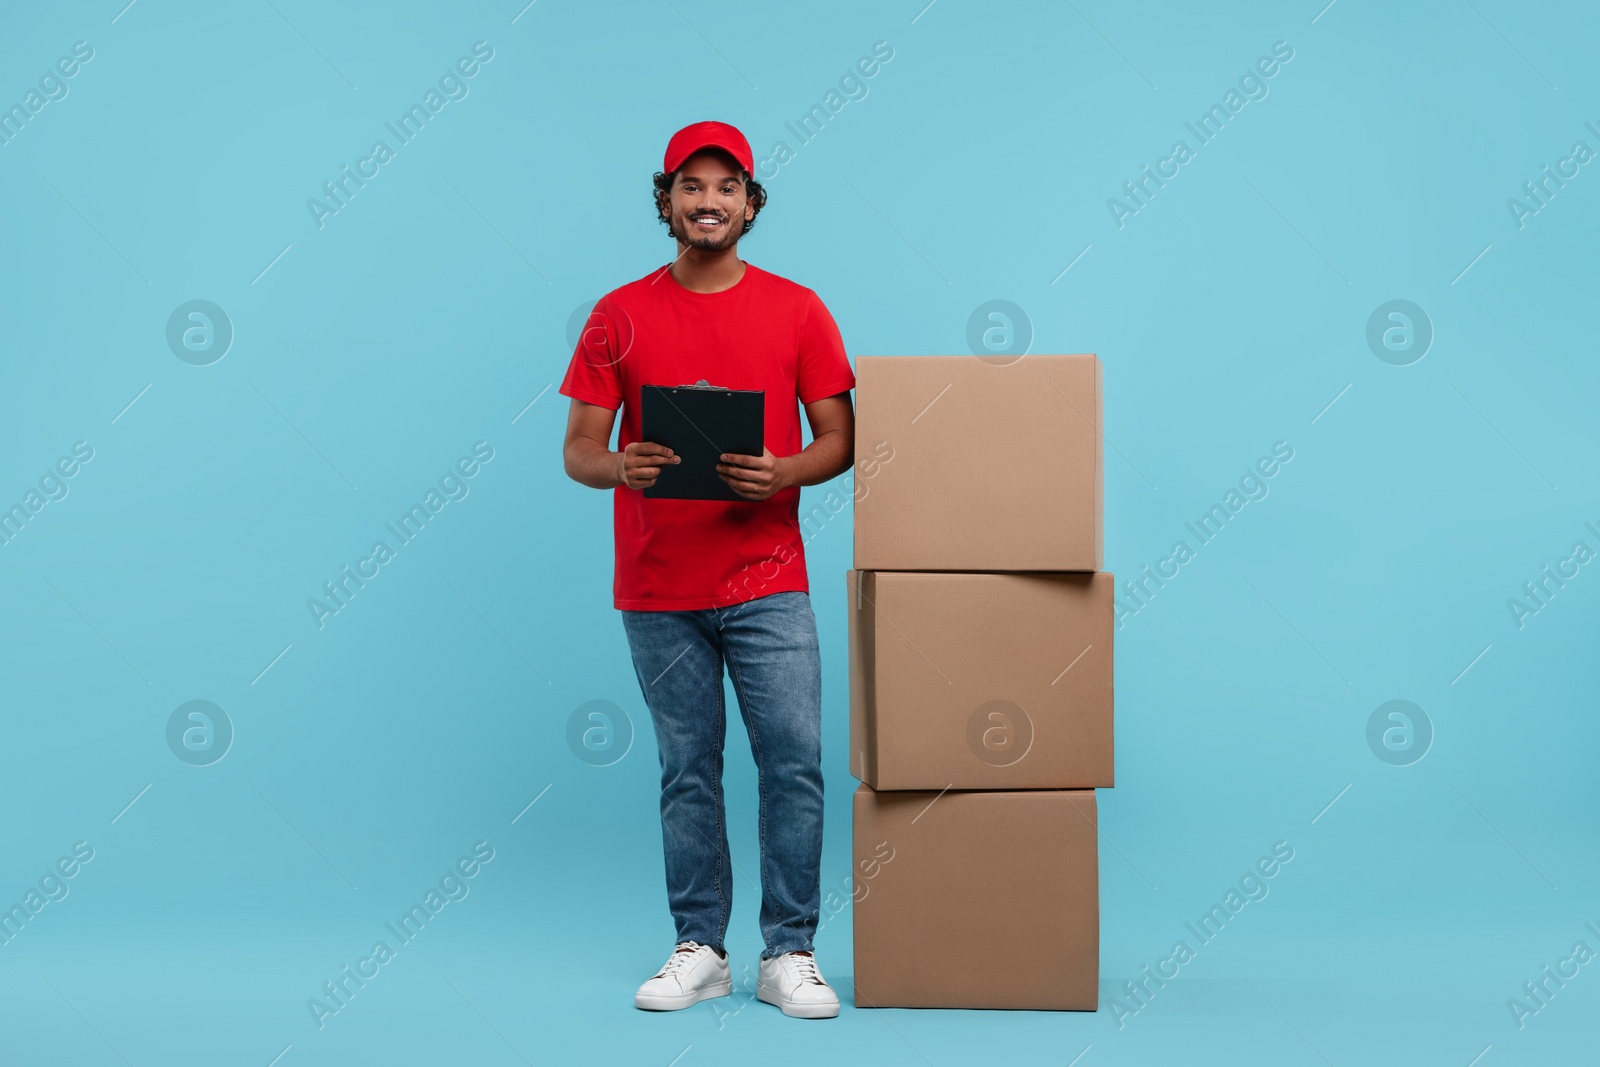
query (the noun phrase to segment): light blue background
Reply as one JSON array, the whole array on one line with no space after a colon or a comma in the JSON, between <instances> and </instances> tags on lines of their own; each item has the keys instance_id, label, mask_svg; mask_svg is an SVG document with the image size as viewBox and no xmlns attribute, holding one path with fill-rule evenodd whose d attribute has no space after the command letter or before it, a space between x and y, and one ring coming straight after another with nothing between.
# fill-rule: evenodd
<instances>
[{"instance_id":1,"label":"light blue background","mask_svg":"<svg viewBox=\"0 0 1600 1067\"><path fill-rule=\"evenodd\" d=\"M1520 229L1505 203L1600 123L1599 22L1581 3L1017 4L534 3L98 2L10 9L0 36L0 102L15 102L79 39L95 56L0 154L6 249L0 499L8 507L80 439L95 456L0 554L4 720L0 899L14 901L80 839L96 856L0 955L0 1059L15 1064L740 1063L774 1056L891 1064L1021 1063L1550 1064L1592 1060L1600 968L1586 967L1519 1031L1505 1003L1597 926L1595 644L1600 567L1589 565L1519 630L1505 602L1598 525L1593 294L1600 179L1589 165ZM1125 577L1152 563L1277 440L1296 457L1117 637L1118 788L1100 793L1103 996L1154 962L1277 840L1296 859L1138 1015L944 1012L852 1008L849 911L823 927L818 957L847 1002L838 1022L801 1025L758 1003L721 1022L707 1006L665 1017L634 1011L630 994L671 949L662 881L654 746L611 598L610 500L565 479L559 461L569 317L584 303L670 259L673 247L651 215L649 178L672 129L711 116L740 124L760 157L880 39L895 56L769 183L771 202L741 254L822 294L854 355L962 353L970 313L992 298L1025 308L1038 352L1098 352L1105 363L1107 567ZM841 519L807 546L824 653L828 887L850 871L843 592L852 536ZM495 450L469 489L319 631L305 604L479 440ZM305 1005L479 839L496 858L321 1031ZM305 205L479 39L495 58L320 231ZM1279 40L1295 54L1230 124L1120 230L1105 206ZM628 755L607 768L581 763L564 740L568 714L589 699L620 703L639 732ZM171 311L193 298L223 306L237 333L225 359L203 368L178 360L163 338ZM238 734L221 763L188 767L166 747L167 717L192 698L220 704ZM1437 733L1424 760L1396 768L1367 748L1368 715L1396 697L1422 706ZM1436 336L1421 362L1392 367L1366 347L1367 317L1392 298L1425 308ZM753 772L734 724L728 780L736 863L755 872ZM741 879L729 944L737 967L758 953L757 891ZM960 968L931 930L924 966Z\"/></svg>"}]
</instances>

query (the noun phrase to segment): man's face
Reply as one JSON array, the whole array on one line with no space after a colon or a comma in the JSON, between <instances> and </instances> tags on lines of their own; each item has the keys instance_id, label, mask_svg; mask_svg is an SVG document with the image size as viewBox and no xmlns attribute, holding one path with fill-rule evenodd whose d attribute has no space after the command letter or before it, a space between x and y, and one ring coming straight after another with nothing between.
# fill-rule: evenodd
<instances>
[{"instance_id":1,"label":"man's face","mask_svg":"<svg viewBox=\"0 0 1600 1067\"><path fill-rule=\"evenodd\" d=\"M695 249L712 252L723 251L735 245L742 233L745 222L754 215L738 168L717 153L701 153L690 157L676 173L667 206L671 231L679 240Z\"/></svg>"}]
</instances>

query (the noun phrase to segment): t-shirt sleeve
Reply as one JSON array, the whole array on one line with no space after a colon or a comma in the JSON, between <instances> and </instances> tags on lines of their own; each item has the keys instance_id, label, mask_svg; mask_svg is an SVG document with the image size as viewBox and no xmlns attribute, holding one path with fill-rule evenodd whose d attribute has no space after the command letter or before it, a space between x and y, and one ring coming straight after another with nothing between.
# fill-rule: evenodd
<instances>
[{"instance_id":1,"label":"t-shirt sleeve","mask_svg":"<svg viewBox=\"0 0 1600 1067\"><path fill-rule=\"evenodd\" d=\"M796 387L799 402L806 404L850 390L855 386L855 377L847 357L842 337L835 321L817 294L808 290L799 335L799 359Z\"/></svg>"},{"instance_id":2,"label":"t-shirt sleeve","mask_svg":"<svg viewBox=\"0 0 1600 1067\"><path fill-rule=\"evenodd\" d=\"M564 378L558 390L563 395L615 411L622 405L622 388L617 366L626 350L625 341L617 327L617 320L607 296L600 299L586 320Z\"/></svg>"}]
</instances>

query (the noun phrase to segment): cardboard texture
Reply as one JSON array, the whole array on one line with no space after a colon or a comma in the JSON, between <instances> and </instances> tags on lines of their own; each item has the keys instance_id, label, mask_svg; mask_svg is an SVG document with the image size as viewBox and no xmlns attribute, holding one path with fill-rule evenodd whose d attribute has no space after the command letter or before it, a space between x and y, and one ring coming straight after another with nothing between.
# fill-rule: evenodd
<instances>
[{"instance_id":1,"label":"cardboard texture","mask_svg":"<svg viewBox=\"0 0 1600 1067\"><path fill-rule=\"evenodd\" d=\"M854 794L854 975L856 1007L900 1007L1095 1010L1097 1006L1099 928L1095 794L1091 791L933 792L878 792L863 784Z\"/></svg>"},{"instance_id":2,"label":"cardboard texture","mask_svg":"<svg viewBox=\"0 0 1600 1067\"><path fill-rule=\"evenodd\" d=\"M847 571L851 771L875 789L986 790L1113 787L1113 687L1114 579L1111 573L940 573Z\"/></svg>"},{"instance_id":3,"label":"cardboard texture","mask_svg":"<svg viewBox=\"0 0 1600 1067\"><path fill-rule=\"evenodd\" d=\"M1096 571L1102 567L1102 439L1101 365L1097 355L1025 355L1012 362L968 356L862 356L857 358L857 452L890 457L859 478L856 492L854 565L862 570L1003 571Z\"/></svg>"}]
</instances>

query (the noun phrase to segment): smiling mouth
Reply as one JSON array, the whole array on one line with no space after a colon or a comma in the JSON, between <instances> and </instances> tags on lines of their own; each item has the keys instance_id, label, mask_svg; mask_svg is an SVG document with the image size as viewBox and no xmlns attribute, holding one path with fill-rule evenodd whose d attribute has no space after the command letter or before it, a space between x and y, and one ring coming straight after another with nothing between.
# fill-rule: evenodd
<instances>
[{"instance_id":1,"label":"smiling mouth","mask_svg":"<svg viewBox=\"0 0 1600 1067\"><path fill-rule=\"evenodd\" d=\"M701 229L708 230L716 228L722 225L722 221L719 217L711 216L696 216L691 218L692 222Z\"/></svg>"}]
</instances>

